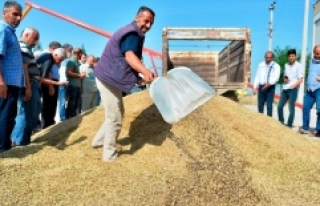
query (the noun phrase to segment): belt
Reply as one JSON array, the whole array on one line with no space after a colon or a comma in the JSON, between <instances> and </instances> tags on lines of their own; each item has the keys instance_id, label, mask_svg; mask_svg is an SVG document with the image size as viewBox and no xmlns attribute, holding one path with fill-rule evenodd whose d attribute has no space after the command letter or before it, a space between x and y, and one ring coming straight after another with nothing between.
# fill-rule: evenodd
<instances>
[{"instance_id":1,"label":"belt","mask_svg":"<svg viewBox=\"0 0 320 206\"><path fill-rule=\"evenodd\" d=\"M264 83L266 84L260 84L258 85L263 86L269 83ZM271 84L273 85L269 85L271 86L275 86L275 84Z\"/></svg>"},{"instance_id":2,"label":"belt","mask_svg":"<svg viewBox=\"0 0 320 206\"><path fill-rule=\"evenodd\" d=\"M30 76L29 79L31 80L35 80L40 81L40 76Z\"/></svg>"}]
</instances>

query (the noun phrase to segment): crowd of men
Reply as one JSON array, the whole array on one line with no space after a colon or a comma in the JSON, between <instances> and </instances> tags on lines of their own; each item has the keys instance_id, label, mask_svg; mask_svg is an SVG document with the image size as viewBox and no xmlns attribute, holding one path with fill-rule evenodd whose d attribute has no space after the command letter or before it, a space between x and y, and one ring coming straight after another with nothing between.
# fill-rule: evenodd
<instances>
[{"instance_id":1,"label":"crowd of men","mask_svg":"<svg viewBox=\"0 0 320 206\"><path fill-rule=\"evenodd\" d=\"M306 89L304 96L302 114L302 119L303 125L299 128L298 132L302 134L309 134L309 136L320 137L320 45L316 45L313 50L313 57L309 63L308 73L306 83ZM285 65L283 73L283 79L284 83L282 91L281 91L279 103L277 108L278 112L278 118L280 122L288 127L292 129L295 116L295 105L297 98L299 89L304 77L302 65L297 60L297 54L295 49L290 49L287 54L288 57L288 61ZM275 85L279 80L281 72L280 66L277 62L273 61L274 55L270 50L265 55L265 60L259 64L254 81L254 94L257 93L258 105L258 110L260 113L264 113L264 106L267 105L267 115L272 117L273 104L275 92ZM311 109L316 104L317 121L315 130L311 131L309 126ZM288 101L289 113L288 120L285 124L283 109Z\"/></svg>"},{"instance_id":2,"label":"crowd of men","mask_svg":"<svg viewBox=\"0 0 320 206\"><path fill-rule=\"evenodd\" d=\"M142 62L142 51L145 35L152 25L156 14L149 8L144 6L140 7L134 21L119 29L108 42L100 58L96 58L92 55L86 56L80 48L74 48L68 43L62 45L56 41L51 42L48 48L43 51L33 51L40 38L40 32L34 27L25 28L18 39L15 32L20 23L22 15L22 6L14 0L9 0L4 3L3 12L3 19L0 23L0 153L17 146L24 146L30 144L32 135L41 121L41 128L47 128L55 123L56 109L58 105L60 121L71 118L82 112L100 104L100 99L105 111L105 121L95 136L92 143L92 148L103 147L102 161L111 162L117 158L118 154L116 146L116 140L121 129L124 110L122 97L126 95L144 90L147 84L153 80L154 75Z\"/></svg>"},{"instance_id":3,"label":"crowd of men","mask_svg":"<svg viewBox=\"0 0 320 206\"><path fill-rule=\"evenodd\" d=\"M43 51L34 51L32 50L37 44L40 38L40 33L37 29L32 27L23 29L18 40L14 29L19 25L21 18L22 6L15 1L6 1L3 10L3 21L0 22L0 55L1 53L0 83L0 152L7 150L14 146L24 146L30 144L32 134L36 131L50 126L55 124L55 120L57 104L59 101L59 112L61 121L71 118L86 110L97 106L100 102L93 71L98 59L91 55L87 56L80 48L74 48L68 43L62 45L56 41L51 42L48 48Z\"/></svg>"}]
</instances>

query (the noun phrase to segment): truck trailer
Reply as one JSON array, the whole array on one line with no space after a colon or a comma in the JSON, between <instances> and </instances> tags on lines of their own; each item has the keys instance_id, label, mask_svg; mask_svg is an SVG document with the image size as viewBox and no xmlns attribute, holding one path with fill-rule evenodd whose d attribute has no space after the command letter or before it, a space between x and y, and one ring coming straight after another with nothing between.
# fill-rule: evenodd
<instances>
[{"instance_id":1,"label":"truck trailer","mask_svg":"<svg viewBox=\"0 0 320 206\"><path fill-rule=\"evenodd\" d=\"M237 100L236 92L240 90L246 90L248 82L250 82L251 52L250 30L247 28L198 28L176 27L167 27L163 29L162 40L162 75L165 76L168 71L177 67L182 66L188 67L202 78L214 89L217 94ZM194 49L187 48L186 50L174 50L175 46L173 46L175 41L184 41L194 43L203 42L207 43L221 41L226 43L223 49L218 50L208 49L202 50L198 48Z\"/></svg>"}]
</instances>

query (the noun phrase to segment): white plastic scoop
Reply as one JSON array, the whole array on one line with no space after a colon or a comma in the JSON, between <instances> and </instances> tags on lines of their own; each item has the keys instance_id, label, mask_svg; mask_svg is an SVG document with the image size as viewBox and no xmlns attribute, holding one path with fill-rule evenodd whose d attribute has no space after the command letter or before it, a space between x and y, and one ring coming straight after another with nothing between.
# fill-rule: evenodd
<instances>
[{"instance_id":1,"label":"white plastic scoop","mask_svg":"<svg viewBox=\"0 0 320 206\"><path fill-rule=\"evenodd\" d=\"M165 77L158 77L151 83L150 88L150 95L154 103L158 109L165 121L171 124L173 124L179 121L200 106L212 98L215 94L214 90L206 82L190 69L185 67L179 67L173 69L169 71Z\"/></svg>"}]
</instances>

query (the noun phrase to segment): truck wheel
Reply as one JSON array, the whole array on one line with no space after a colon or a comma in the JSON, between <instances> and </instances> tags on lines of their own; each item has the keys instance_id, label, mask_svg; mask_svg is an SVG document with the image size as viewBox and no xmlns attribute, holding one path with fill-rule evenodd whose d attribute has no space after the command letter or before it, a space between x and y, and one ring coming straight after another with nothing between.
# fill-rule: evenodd
<instances>
[{"instance_id":1,"label":"truck wheel","mask_svg":"<svg viewBox=\"0 0 320 206\"><path fill-rule=\"evenodd\" d=\"M239 102L239 100L237 96L235 91L231 90L230 90L228 91L227 91L221 94L221 96L228 98L236 102Z\"/></svg>"}]
</instances>

